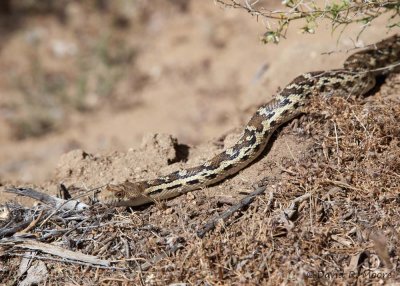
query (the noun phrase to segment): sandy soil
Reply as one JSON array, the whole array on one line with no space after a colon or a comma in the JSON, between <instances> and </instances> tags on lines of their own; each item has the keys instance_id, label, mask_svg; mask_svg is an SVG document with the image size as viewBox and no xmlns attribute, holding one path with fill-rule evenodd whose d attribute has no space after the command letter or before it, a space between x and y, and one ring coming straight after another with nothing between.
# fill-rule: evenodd
<instances>
[{"instance_id":1,"label":"sandy soil","mask_svg":"<svg viewBox=\"0 0 400 286\"><path fill-rule=\"evenodd\" d=\"M331 34L329 25L322 25L315 35L300 35L294 26L280 45L262 45L258 39L264 31L263 24L242 11L221 9L211 1L192 1L187 5L159 1L153 6L140 1L133 5L113 5L103 12L71 1L61 14L37 12L27 17L17 17L18 21L2 18L4 33L0 33L0 183L1 201L32 202L1 192L10 185L31 185L54 194L61 182L75 195L110 183L149 178L198 164L235 142L243 126L259 104L269 101L277 90L302 72L338 68L353 47L357 28L349 27L337 41L337 33ZM314 126L313 120L321 118L314 114L290 122L279 131L261 159L232 178L212 187L169 201L166 211L153 206L138 213L157 225L157 217L172 216L158 225L165 227L169 223L185 227L199 222L191 220L180 222L180 214L186 214L199 206L199 221L208 219L214 212L201 212L208 208L223 209L253 190L253 185L267 177L279 189L285 189L288 172L304 174L307 181L314 167L311 163L297 172L289 162L300 164L315 146L318 128L329 128L322 124ZM233 233L239 229L237 236L242 239L244 220L252 221L268 212L266 198L260 202L228 233L217 233L207 241L196 240L174 259L186 259L201 247L211 264L201 266L202 272L192 279L194 263L190 262L186 273L165 275L167 282L187 280L195 284L201 280L217 283L268 281L264 275L247 276L245 262L241 267L229 270L222 257L229 256L224 248L221 254L212 241L228 245L228 237L234 241L231 251L243 254ZM381 91L367 99L373 106L399 100L398 76L384 82ZM358 39L357 45L373 43L385 37L384 20L379 20ZM269 277L288 284L274 269L281 262L288 268L288 262L279 254L271 265ZM150 283L163 283L155 268L145 275ZM278 198L287 203L301 191L300 187ZM284 243L296 243L295 237L288 234ZM328 234L317 233L313 238L318 241ZM223 264L224 273L210 269ZM260 232L252 238L259 239L263 228L252 226ZM349 108L346 104L338 102L336 108ZM163 261L156 266L168 272ZM137 275L128 281L140 281ZM260 273L266 273L268 266L264 266ZM284 208L277 202L273 208ZM392 186L400 181L395 176ZM207 270L215 274L206 275Z\"/></svg>"},{"instance_id":2,"label":"sandy soil","mask_svg":"<svg viewBox=\"0 0 400 286\"><path fill-rule=\"evenodd\" d=\"M277 88L284 85L301 72L339 67L347 53L320 54L337 50L345 51L353 47L354 33L350 28L337 43L337 36L326 32L323 26L317 35L301 35L293 28L287 39L278 45L263 45L258 41L263 32L263 25L242 11L221 9L210 1L192 2L184 12L172 5L148 13L149 7L132 8L147 10L146 20L136 19L143 10L132 14L130 27L118 29L111 25L117 16L126 16L127 11L113 11L103 16L73 2L66 9L68 23L62 23L53 15L39 15L22 19L16 31L3 35L0 58L0 69L4 70L0 79L2 91L1 103L2 109L1 123L0 177L2 182L42 183L52 178L59 159L63 153L79 148L91 153L123 152L131 148L137 148L145 135L159 133L172 134L180 143L195 146L208 142L242 126L246 122L258 105L271 99ZM370 43L382 38L382 27L378 24L364 33L360 43ZM105 81L111 91L104 96L96 85ZM104 63L101 53L109 54L117 63ZM75 95L79 86L85 77L85 94ZM122 63L117 62L125 59L130 52L135 59ZM74 103L86 112L77 112L71 108ZM52 90L66 98L58 101ZM96 28L101 21L105 21L103 30ZM57 80L62 82L61 88L48 86L57 84ZM118 50L118 43L123 43L125 51ZM109 79L117 73L123 73L116 79ZM51 127L38 127L47 123ZM15 140L19 136L26 139Z\"/></svg>"}]
</instances>

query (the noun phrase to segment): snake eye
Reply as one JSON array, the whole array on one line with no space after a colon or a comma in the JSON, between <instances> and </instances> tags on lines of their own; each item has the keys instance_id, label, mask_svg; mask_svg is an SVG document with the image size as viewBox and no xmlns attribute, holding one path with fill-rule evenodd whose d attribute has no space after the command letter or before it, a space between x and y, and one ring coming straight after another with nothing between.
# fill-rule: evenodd
<instances>
[{"instance_id":1,"label":"snake eye","mask_svg":"<svg viewBox=\"0 0 400 286\"><path fill-rule=\"evenodd\" d=\"M124 197L124 193L122 191L118 191L115 193L115 197L119 199L123 198Z\"/></svg>"}]
</instances>

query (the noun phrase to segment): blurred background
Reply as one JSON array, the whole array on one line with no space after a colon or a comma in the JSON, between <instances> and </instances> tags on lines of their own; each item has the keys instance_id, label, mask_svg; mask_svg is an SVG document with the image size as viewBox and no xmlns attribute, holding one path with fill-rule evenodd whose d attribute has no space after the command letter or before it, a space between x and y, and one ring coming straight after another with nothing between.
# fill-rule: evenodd
<instances>
[{"instance_id":1,"label":"blurred background","mask_svg":"<svg viewBox=\"0 0 400 286\"><path fill-rule=\"evenodd\" d=\"M312 70L338 68L347 55L346 51L354 46L372 43L386 37L385 20L378 20L357 40L357 33L361 27L348 27L338 41L338 33L332 33L329 24L322 25L315 35L303 35L295 27L279 45L264 44L259 40L265 31L265 23L242 10L224 8L212 1L158 0L118 0L114 1L98 0L79 1L67 0L1 0L0 8L0 183L39 183L51 179L61 155L73 149L82 149L92 154L126 150L140 146L143 136L149 133L171 133L183 144L194 145L210 141L245 123L258 105L271 99L274 92L300 73ZM281 6L281 1L259 1L258 5L272 8Z\"/></svg>"}]
</instances>

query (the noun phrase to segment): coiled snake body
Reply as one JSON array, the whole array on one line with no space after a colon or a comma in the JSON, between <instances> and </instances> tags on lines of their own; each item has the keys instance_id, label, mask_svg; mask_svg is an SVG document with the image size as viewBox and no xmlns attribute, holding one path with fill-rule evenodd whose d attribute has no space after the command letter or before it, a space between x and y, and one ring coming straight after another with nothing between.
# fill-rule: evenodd
<instances>
[{"instance_id":1,"label":"coiled snake body","mask_svg":"<svg viewBox=\"0 0 400 286\"><path fill-rule=\"evenodd\" d=\"M179 171L151 180L132 182L127 181L117 185L109 185L97 196L100 202L117 206L136 206L151 202L172 198L184 193L216 183L244 168L260 155L269 140L272 133L282 124L304 112L311 97L318 96L326 98L333 96L363 95L373 87L377 76L385 75L394 70L399 71L400 47L400 35L395 35L356 53L347 58L342 69L304 73L296 78L277 94L275 99L266 104L259 107L246 126L241 137L232 147L225 150L199 166Z\"/></svg>"}]
</instances>

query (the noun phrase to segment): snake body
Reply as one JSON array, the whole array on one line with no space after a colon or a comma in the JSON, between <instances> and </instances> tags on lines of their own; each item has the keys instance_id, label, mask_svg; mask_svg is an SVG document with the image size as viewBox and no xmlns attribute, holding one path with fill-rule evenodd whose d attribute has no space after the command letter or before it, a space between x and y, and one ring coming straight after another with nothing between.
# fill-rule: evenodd
<instances>
[{"instance_id":1,"label":"snake body","mask_svg":"<svg viewBox=\"0 0 400 286\"><path fill-rule=\"evenodd\" d=\"M99 201L108 204L118 206L136 206L167 199L175 197L184 193L216 183L246 167L259 156L268 142L272 134L279 126L306 111L307 105L312 97L317 96L328 98L332 96L339 96L346 97L352 95L363 95L375 86L375 80L377 76L385 75L394 70L399 71L400 47L400 35L395 35L387 39L375 44L348 57L345 62L343 69L305 73L297 77L278 93L273 100L259 107L245 127L240 139L231 147L223 151L209 160L198 166L178 171L150 180L132 182L128 181L115 185L109 184L98 196Z\"/></svg>"}]
</instances>

